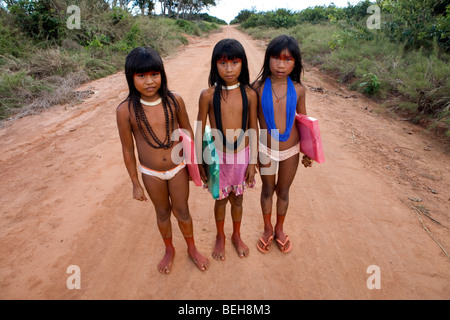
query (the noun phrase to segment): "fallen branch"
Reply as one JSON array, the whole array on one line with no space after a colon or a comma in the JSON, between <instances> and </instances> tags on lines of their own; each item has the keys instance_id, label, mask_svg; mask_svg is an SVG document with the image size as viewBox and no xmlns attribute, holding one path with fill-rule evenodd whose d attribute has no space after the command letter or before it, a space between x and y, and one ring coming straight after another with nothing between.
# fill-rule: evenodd
<instances>
[{"instance_id":1,"label":"fallen branch","mask_svg":"<svg viewBox=\"0 0 450 320\"><path fill-rule=\"evenodd\" d=\"M428 213L424 212L422 212L424 215L439 225L447 229L449 228L443 225L437 220L431 217Z\"/></svg>"},{"instance_id":2,"label":"fallen branch","mask_svg":"<svg viewBox=\"0 0 450 320\"><path fill-rule=\"evenodd\" d=\"M413 207L409 207L413 209L418 217L419 221L420 221L423 227L432 239L434 241L435 241L448 258L450 258L450 257L446 251L442 246L433 236L429 230L428 230L420 216L420 212L417 208Z\"/></svg>"},{"instance_id":3,"label":"fallen branch","mask_svg":"<svg viewBox=\"0 0 450 320\"><path fill-rule=\"evenodd\" d=\"M401 202L405 204L415 212L417 216L423 227L428 234L435 243L437 244L447 257L448 258L450 258L449 254L446 251L440 243L436 240L428 229L425 225L423 221L420 216L421 211L418 209L416 207L407 205L403 200L404 199L399 198ZM427 215L426 216L435 221L441 225L438 221L433 219Z\"/></svg>"}]
</instances>

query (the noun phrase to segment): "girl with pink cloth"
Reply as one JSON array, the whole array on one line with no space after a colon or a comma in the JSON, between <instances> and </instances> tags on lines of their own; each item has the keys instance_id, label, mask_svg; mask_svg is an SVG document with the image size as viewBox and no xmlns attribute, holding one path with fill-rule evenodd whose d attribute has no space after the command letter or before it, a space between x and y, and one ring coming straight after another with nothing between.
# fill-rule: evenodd
<instances>
[{"instance_id":1,"label":"girl with pink cloth","mask_svg":"<svg viewBox=\"0 0 450 320\"><path fill-rule=\"evenodd\" d=\"M254 186L257 160L257 95L250 85L248 63L244 48L236 39L225 39L218 42L213 50L209 80L209 88L202 91L199 101L199 110L197 120L201 122L202 132L196 135L196 145L203 145L201 140L204 135L207 117L209 119L220 164L219 182L220 190L214 208L217 231L216 242L212 255L216 260L225 260L225 240L224 225L226 209L226 204L230 201L233 226L232 242L239 256L244 257L249 256L249 247L241 240L240 229L243 211L243 194L246 188ZM204 165L198 164L203 183L207 181ZM202 159L202 155L198 154L198 159Z\"/></svg>"},{"instance_id":2,"label":"girl with pink cloth","mask_svg":"<svg viewBox=\"0 0 450 320\"><path fill-rule=\"evenodd\" d=\"M253 187L254 185L254 181L246 182L246 174L248 169L250 152L250 148L248 145L246 148L236 153L223 152L218 149L217 150L220 162L219 186L220 186L218 201L229 197L230 193L234 193L236 195L241 195L244 193L246 186Z\"/></svg>"}]
</instances>

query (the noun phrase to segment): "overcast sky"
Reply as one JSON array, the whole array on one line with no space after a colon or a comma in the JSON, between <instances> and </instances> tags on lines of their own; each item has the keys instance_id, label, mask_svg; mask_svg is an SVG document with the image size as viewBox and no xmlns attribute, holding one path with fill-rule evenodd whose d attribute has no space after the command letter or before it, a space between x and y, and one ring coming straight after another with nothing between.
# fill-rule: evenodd
<instances>
[{"instance_id":1,"label":"overcast sky","mask_svg":"<svg viewBox=\"0 0 450 320\"><path fill-rule=\"evenodd\" d=\"M320 0L250 0L216 0L217 6L211 7L209 11L204 11L209 14L225 21L228 23L236 17L240 11L246 9L251 10L254 6L257 12L262 11L270 11L280 9L282 8L294 11L300 11L309 7L320 6L324 5L327 6L333 2L339 7L347 7L349 1L353 5L359 2L359 0L336 0L332 1Z\"/></svg>"}]
</instances>

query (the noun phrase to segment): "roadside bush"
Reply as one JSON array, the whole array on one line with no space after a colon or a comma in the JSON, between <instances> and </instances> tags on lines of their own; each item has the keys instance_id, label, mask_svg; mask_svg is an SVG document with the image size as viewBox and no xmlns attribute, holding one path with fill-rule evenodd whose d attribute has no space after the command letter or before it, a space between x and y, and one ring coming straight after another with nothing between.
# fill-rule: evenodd
<instances>
[{"instance_id":1,"label":"roadside bush","mask_svg":"<svg viewBox=\"0 0 450 320\"><path fill-rule=\"evenodd\" d=\"M81 99L82 95L73 90L84 82L104 77L123 69L126 55L134 48L140 46L151 46L163 56L170 54L181 45L188 42L183 33L202 35L218 28L215 23L196 21L177 22L173 19L142 16L134 17L122 9L94 8L87 10L92 3L84 1L80 4L88 7L82 9L91 14L81 25L81 29L67 30L64 38L41 38L42 34L35 34L30 38L16 26L12 15L0 9L0 119L5 119L16 113L23 114L33 113L35 109L46 108L54 104L73 102ZM192 30L186 30L180 26L191 26ZM22 4L31 1L18 1Z\"/></svg>"},{"instance_id":2,"label":"roadside bush","mask_svg":"<svg viewBox=\"0 0 450 320\"><path fill-rule=\"evenodd\" d=\"M256 38L270 40L279 34L288 34L294 36L300 44L303 58L309 63L315 65L332 74L351 89L361 92L371 97L389 102L390 106L397 105L390 110L405 110L415 122L427 123L430 128L440 126L450 138L450 56L448 52L450 47L450 6L441 0L381 1L384 6L383 22L381 30L371 30L366 27L367 9L372 3L367 0L354 5L349 4L347 8L338 8L334 6L309 8L298 13L293 13L298 23L290 28L277 28L273 26L275 22L266 22L267 17L273 17L274 12L268 13L242 12L241 19L246 18L240 25L243 29Z\"/></svg>"},{"instance_id":3,"label":"roadside bush","mask_svg":"<svg viewBox=\"0 0 450 320\"><path fill-rule=\"evenodd\" d=\"M12 25L7 23L5 18L0 15L0 56L12 56L17 58L24 57L30 49L31 45L31 41L27 40L22 33L18 28ZM0 59L0 66L2 63Z\"/></svg>"},{"instance_id":4,"label":"roadside bush","mask_svg":"<svg viewBox=\"0 0 450 320\"><path fill-rule=\"evenodd\" d=\"M49 92L53 89L42 81L34 79L27 74L25 70L22 70L14 73L3 71L0 75L0 119L4 119L13 111L26 105L38 97L41 92Z\"/></svg>"},{"instance_id":5,"label":"roadside bush","mask_svg":"<svg viewBox=\"0 0 450 320\"><path fill-rule=\"evenodd\" d=\"M294 15L290 10L284 9L279 9L276 11L271 11L258 13L254 13L249 16L247 20L242 22L242 27L247 28L265 27L266 28L289 28L295 26L297 23L296 19Z\"/></svg>"},{"instance_id":6,"label":"roadside bush","mask_svg":"<svg viewBox=\"0 0 450 320\"><path fill-rule=\"evenodd\" d=\"M43 0L39 1L17 1L9 6L9 10L15 18L16 25L29 35L36 40L41 40L58 39L62 38L65 33L65 26L59 16L57 11L50 0Z\"/></svg>"}]
</instances>

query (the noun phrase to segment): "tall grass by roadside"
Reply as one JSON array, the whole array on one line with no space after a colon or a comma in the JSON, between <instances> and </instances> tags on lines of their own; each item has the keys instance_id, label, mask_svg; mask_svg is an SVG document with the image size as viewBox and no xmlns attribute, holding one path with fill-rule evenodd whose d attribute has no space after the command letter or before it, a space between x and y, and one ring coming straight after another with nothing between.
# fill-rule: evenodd
<instances>
[{"instance_id":1,"label":"tall grass by roadside","mask_svg":"<svg viewBox=\"0 0 450 320\"><path fill-rule=\"evenodd\" d=\"M110 75L123 69L126 55L134 48L140 46L150 46L154 48L163 56L169 55L179 46L188 43L185 34L203 36L218 28L216 24L204 21L189 21L155 17L150 18L141 16L134 17L128 14L123 14L118 18L112 15L100 17L96 28L90 28L86 30L75 30L59 43L52 41L42 41L38 43L28 38L10 23L5 16L0 15L0 119L6 119L13 116L20 117L57 104L74 103L80 102L90 92L75 92L76 88L83 83Z\"/></svg>"},{"instance_id":2,"label":"tall grass by roadside","mask_svg":"<svg viewBox=\"0 0 450 320\"><path fill-rule=\"evenodd\" d=\"M305 23L286 29L254 28L242 29L255 38L269 40L280 34L287 34L295 37L301 46L303 57L307 62L335 75L338 80L353 90L358 91L384 102L389 109L403 114L414 122L424 123L430 130L437 128L450 138L450 55L443 52L438 48L437 44L430 50L406 50L406 44L394 43L377 33L378 30L371 31L371 36L361 36L355 28L343 27L336 23L328 23L317 24Z\"/></svg>"}]
</instances>

